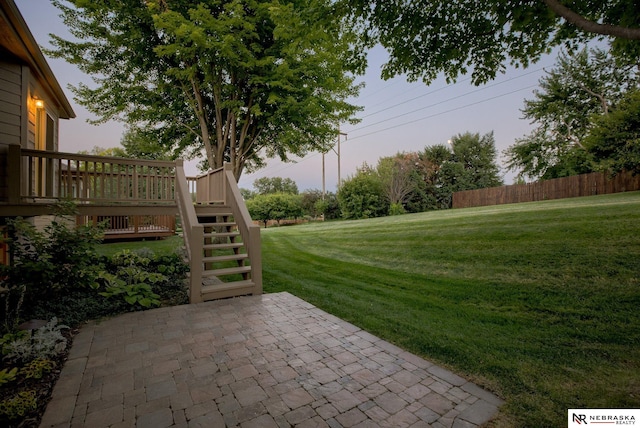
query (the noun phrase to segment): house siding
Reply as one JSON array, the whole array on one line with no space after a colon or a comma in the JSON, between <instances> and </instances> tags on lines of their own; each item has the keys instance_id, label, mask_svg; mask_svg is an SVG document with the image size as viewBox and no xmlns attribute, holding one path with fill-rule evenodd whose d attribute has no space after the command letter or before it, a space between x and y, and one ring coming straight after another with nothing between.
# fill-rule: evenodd
<instances>
[{"instance_id":1,"label":"house siding","mask_svg":"<svg viewBox=\"0 0 640 428\"><path fill-rule=\"evenodd\" d=\"M0 201L6 200L8 192L8 182L6 174L7 168L6 162L7 150L7 146L11 144L21 145L22 131L23 101L25 90L23 82L22 66L16 64L5 62L0 62L0 172Z\"/></svg>"}]
</instances>

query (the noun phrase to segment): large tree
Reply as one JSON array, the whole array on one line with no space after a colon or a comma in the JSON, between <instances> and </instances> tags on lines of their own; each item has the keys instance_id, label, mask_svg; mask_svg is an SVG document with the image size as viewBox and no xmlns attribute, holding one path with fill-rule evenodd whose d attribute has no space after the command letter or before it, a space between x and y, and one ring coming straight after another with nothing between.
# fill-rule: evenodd
<instances>
[{"instance_id":1,"label":"large tree","mask_svg":"<svg viewBox=\"0 0 640 428\"><path fill-rule=\"evenodd\" d=\"M640 53L640 7L637 0L414 0L343 0L342 4L368 38L364 41L369 45L380 43L389 51L390 57L381 74L386 78L405 73L411 80L423 79L426 83L432 81L441 73L453 81L461 74L470 72L474 83L479 84L492 79L510 63L517 66L526 66L556 46L564 45L571 49L586 40L596 37L607 38L612 41L614 53L619 57L638 58Z\"/></svg>"},{"instance_id":2,"label":"large tree","mask_svg":"<svg viewBox=\"0 0 640 428\"><path fill-rule=\"evenodd\" d=\"M638 60L626 63L612 56L609 52L597 48L589 50L585 49L574 54L560 53L555 66L539 81L540 89L535 91L533 99L525 101L523 116L537 126L530 134L518 140L505 151L508 169L518 171L521 178L528 177L532 179L547 179L575 175L592 171L594 167L591 156L583 141L592 128L594 117L607 115L618 108L618 103L627 92L638 87L640 76L638 72Z\"/></svg>"},{"instance_id":3,"label":"large tree","mask_svg":"<svg viewBox=\"0 0 640 428\"><path fill-rule=\"evenodd\" d=\"M299 192L297 185L291 178L273 177L262 177L254 180L253 185L255 191L259 194L284 193L297 195Z\"/></svg>"},{"instance_id":4,"label":"large tree","mask_svg":"<svg viewBox=\"0 0 640 428\"><path fill-rule=\"evenodd\" d=\"M597 165L597 169L607 171L614 174L625 170L631 172L635 175L640 173L640 88L626 93L613 111L606 115L600 116L594 119L594 125L589 134L585 139L585 144Z\"/></svg>"},{"instance_id":5,"label":"large tree","mask_svg":"<svg viewBox=\"0 0 640 428\"><path fill-rule=\"evenodd\" d=\"M50 54L65 59L93 77L95 85L80 84L73 89L76 100L97 116L97 122L118 118L131 126L131 139L162 142L176 154L205 150L207 167L216 168L227 162L232 162L236 179L246 167L249 171L262 165L264 156L277 156L286 161L290 154L301 155L310 150L324 150L333 143L340 122L349 120L357 108L346 101L358 92L351 72L361 71L362 64L353 51L353 33L337 15L331 0L145 0L53 0L75 40L52 36L54 48Z\"/></svg>"}]
</instances>

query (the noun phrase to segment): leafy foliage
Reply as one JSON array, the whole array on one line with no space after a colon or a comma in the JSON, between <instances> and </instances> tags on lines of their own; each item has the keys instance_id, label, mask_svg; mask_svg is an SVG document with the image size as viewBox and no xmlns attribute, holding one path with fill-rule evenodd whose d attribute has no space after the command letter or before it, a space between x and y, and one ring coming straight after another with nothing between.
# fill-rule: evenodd
<instances>
[{"instance_id":1,"label":"leafy foliage","mask_svg":"<svg viewBox=\"0 0 640 428\"><path fill-rule=\"evenodd\" d=\"M485 83L504 71L508 64L526 67L556 46L565 46L570 52L583 42L596 37L609 37L615 56L621 58L640 58L640 10L636 0L605 0L601 1L581 0L562 2L555 0L536 1L504 0L487 0L480 2L473 0L419 0L415 1L385 0L344 0L339 3L364 35L363 43L369 46L379 43L389 51L390 59L382 68L382 77L387 78L404 74L411 80L421 79L428 83L442 73L449 81L470 72L474 84Z\"/></svg>"},{"instance_id":2,"label":"leafy foliage","mask_svg":"<svg viewBox=\"0 0 640 428\"><path fill-rule=\"evenodd\" d=\"M301 217L303 213L300 196L287 193L270 193L268 194L261 194L256 196L247 202L247 207L252 217L257 220L263 221L266 227L269 220L276 220L279 224L281 220L288 219L293 219Z\"/></svg>"},{"instance_id":3,"label":"leafy foliage","mask_svg":"<svg viewBox=\"0 0 640 428\"><path fill-rule=\"evenodd\" d=\"M20 369L20 374L24 376L27 379L40 379L45 374L53 370L56 366L55 362L51 360L44 358L36 358L30 362Z\"/></svg>"},{"instance_id":4,"label":"leafy foliage","mask_svg":"<svg viewBox=\"0 0 640 428\"><path fill-rule=\"evenodd\" d=\"M528 177L532 179L550 179L592 172L595 167L592 157L584 142L599 116L606 116L613 110L620 110L618 105L628 91L638 87L640 76L634 63L624 63L602 49L583 50L575 54L562 53L558 58L556 66L540 80L540 90L535 92L535 99L525 101L524 118L530 120L538 126L531 134L519 140L505 151L508 169L519 172L519 178Z\"/></svg>"},{"instance_id":5,"label":"leafy foliage","mask_svg":"<svg viewBox=\"0 0 640 428\"><path fill-rule=\"evenodd\" d=\"M36 392L32 390L20 391L17 395L7 398L0 402L0 416L11 420L15 420L24 416L30 412L36 409L37 405Z\"/></svg>"},{"instance_id":6,"label":"leafy foliage","mask_svg":"<svg viewBox=\"0 0 640 428\"><path fill-rule=\"evenodd\" d=\"M46 296L67 291L73 288L86 287L93 284L97 271L95 263L97 257L92 247L102 240L102 232L99 228L71 225L70 220L59 214L54 220L41 231L31 224L21 218L7 220L12 266L0 267L6 283L11 287L26 285L30 298L36 293Z\"/></svg>"},{"instance_id":7,"label":"leafy foliage","mask_svg":"<svg viewBox=\"0 0 640 428\"><path fill-rule=\"evenodd\" d=\"M102 240L102 230L93 226L75 226L67 216L73 214L74 206L63 203L52 222L40 230L22 218L7 220L7 231L9 238L9 250L11 257L11 266L0 265L0 277L4 286L10 290L5 296L5 320L13 308L22 306L22 298L25 306L33 306L39 301L51 301L74 290L86 288L94 285L101 270L94 246ZM20 313L14 313L13 316L16 321Z\"/></svg>"},{"instance_id":8,"label":"leafy foliage","mask_svg":"<svg viewBox=\"0 0 640 428\"><path fill-rule=\"evenodd\" d=\"M94 76L95 86L81 84L73 89L76 99L98 117L97 122L120 118L130 126L127 135L128 150L146 153L160 142L158 153L182 154L191 157L206 153L203 167L219 168L226 161L233 165L236 179L246 167L251 170L263 165L263 156L286 158L291 154L302 155L308 151L330 147L340 122L348 120L358 109L346 101L359 92L351 73L362 71L363 63L352 48L355 36L340 18L330 0L281 1L273 0L166 0L102 2L54 0L72 34L81 40L76 42L53 36L54 50L49 53L76 65L84 72Z\"/></svg>"},{"instance_id":9,"label":"leafy foliage","mask_svg":"<svg viewBox=\"0 0 640 428\"><path fill-rule=\"evenodd\" d=\"M122 297L128 304L133 306L138 305L147 308L160 305L159 295L153 292L151 285L167 280L164 274L148 271L151 260L137 253L126 250L123 251L114 255L111 259L111 269L115 270L114 274L106 272L101 275L106 285L105 291L100 292L100 295L108 298L116 296Z\"/></svg>"},{"instance_id":10,"label":"leafy foliage","mask_svg":"<svg viewBox=\"0 0 640 428\"><path fill-rule=\"evenodd\" d=\"M292 179L279 177L262 177L254 180L253 186L258 194L264 195L274 193L284 193L297 195L299 193L297 185Z\"/></svg>"},{"instance_id":11,"label":"leafy foliage","mask_svg":"<svg viewBox=\"0 0 640 428\"><path fill-rule=\"evenodd\" d=\"M4 369L0 371L0 386L11 382L15 380L18 374L18 369L19 368L15 367L10 369L8 368L4 368Z\"/></svg>"},{"instance_id":12,"label":"leafy foliage","mask_svg":"<svg viewBox=\"0 0 640 428\"><path fill-rule=\"evenodd\" d=\"M357 219L378 217L386 215L389 209L389 203L385 196L384 189L381 181L375 170L365 163L362 167L358 168L356 174L350 177L341 183L339 190L337 194L343 218L348 219Z\"/></svg>"},{"instance_id":13,"label":"leafy foliage","mask_svg":"<svg viewBox=\"0 0 640 428\"><path fill-rule=\"evenodd\" d=\"M585 144L597 164L599 169L615 173L626 170L640 175L640 90L634 90L627 93L613 111L608 114L595 118L593 127L585 140Z\"/></svg>"},{"instance_id":14,"label":"leafy foliage","mask_svg":"<svg viewBox=\"0 0 640 428\"><path fill-rule=\"evenodd\" d=\"M502 181L496 161L497 155L493 133L482 135L468 132L451 137L451 147L436 145L427 147L420 153L400 153L392 157L380 158L375 170L365 164L355 175L344 182L338 195L342 212L344 218L366 218L400 214L407 212L419 212L428 210L450 208L453 192L501 185Z\"/></svg>"},{"instance_id":15,"label":"leafy foliage","mask_svg":"<svg viewBox=\"0 0 640 428\"><path fill-rule=\"evenodd\" d=\"M70 328L65 325L58 324L57 318L54 317L44 326L35 330L29 335L23 336L3 346L3 351L5 358L25 362L40 358L45 359L53 357L66 350L67 340L62 334L61 330Z\"/></svg>"}]
</instances>

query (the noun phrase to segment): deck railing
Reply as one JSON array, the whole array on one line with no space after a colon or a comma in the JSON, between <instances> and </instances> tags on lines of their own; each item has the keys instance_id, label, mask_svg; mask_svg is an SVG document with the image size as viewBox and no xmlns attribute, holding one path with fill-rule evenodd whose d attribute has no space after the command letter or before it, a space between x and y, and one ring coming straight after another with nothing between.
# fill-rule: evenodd
<instances>
[{"instance_id":1,"label":"deck railing","mask_svg":"<svg viewBox=\"0 0 640 428\"><path fill-rule=\"evenodd\" d=\"M175 235L176 231L176 215L161 215L150 214L146 215L112 215L108 216L100 215L80 215L76 216L76 225L94 225L105 224L104 235L104 240L152 238L166 237Z\"/></svg>"},{"instance_id":2,"label":"deck railing","mask_svg":"<svg viewBox=\"0 0 640 428\"><path fill-rule=\"evenodd\" d=\"M9 203L37 202L71 198L81 203L136 204L175 204L175 161L154 161L76 154L25 149L15 146L9 146L8 161Z\"/></svg>"},{"instance_id":3,"label":"deck railing","mask_svg":"<svg viewBox=\"0 0 640 428\"><path fill-rule=\"evenodd\" d=\"M260 226L254 224L242 197L241 193L230 164L226 164L223 170L223 184L222 189L226 204L231 208L240 233L243 240L247 245L247 251L251 264L251 278L255 285L255 289L254 294L262 294L262 288L261 242L260 231Z\"/></svg>"},{"instance_id":4,"label":"deck railing","mask_svg":"<svg viewBox=\"0 0 640 428\"><path fill-rule=\"evenodd\" d=\"M200 175L195 178L196 188L196 203L209 203L222 202L226 201L226 184L227 178L225 172L225 168L219 168ZM231 180L235 182L235 179Z\"/></svg>"},{"instance_id":5,"label":"deck railing","mask_svg":"<svg viewBox=\"0 0 640 428\"><path fill-rule=\"evenodd\" d=\"M198 221L192 199L189 183L184 172L182 161L178 160L176 167L176 192L177 200L182 226L187 254L190 264L190 274L189 297L191 303L202 302L201 292L202 284L203 262L204 228Z\"/></svg>"},{"instance_id":6,"label":"deck railing","mask_svg":"<svg viewBox=\"0 0 640 428\"><path fill-rule=\"evenodd\" d=\"M147 217L175 216L179 212L191 269L190 302L201 301L204 237L204 226L199 223L193 202L203 204L222 203L230 208L250 259L252 281L256 284L256 295L262 291L260 228L252 222L232 171L229 165L194 178L186 178L182 160L172 161L152 161L23 149L18 146L9 146L7 154L7 170L8 194L0 202L0 216L36 216L50 213L52 204L61 199L71 199L78 201L79 221L86 222L110 219L114 230L123 231L132 227L139 229L147 225L135 224ZM176 230L174 223L167 227Z\"/></svg>"}]
</instances>

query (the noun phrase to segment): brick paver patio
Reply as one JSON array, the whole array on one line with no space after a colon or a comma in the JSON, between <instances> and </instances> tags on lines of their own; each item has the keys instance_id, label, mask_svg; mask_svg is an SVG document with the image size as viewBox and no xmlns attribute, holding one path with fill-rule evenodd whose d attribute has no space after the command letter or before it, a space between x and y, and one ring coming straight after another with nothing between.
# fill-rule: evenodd
<instances>
[{"instance_id":1,"label":"brick paver patio","mask_svg":"<svg viewBox=\"0 0 640 428\"><path fill-rule=\"evenodd\" d=\"M236 427L248 428L289 427L474 427L484 424L494 416L502 402L499 398L458 376L382 340L313 306L288 293L276 293L131 313L83 327L75 339L69 356L42 421L41 427Z\"/></svg>"}]
</instances>

